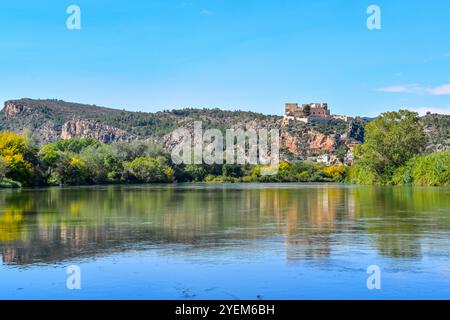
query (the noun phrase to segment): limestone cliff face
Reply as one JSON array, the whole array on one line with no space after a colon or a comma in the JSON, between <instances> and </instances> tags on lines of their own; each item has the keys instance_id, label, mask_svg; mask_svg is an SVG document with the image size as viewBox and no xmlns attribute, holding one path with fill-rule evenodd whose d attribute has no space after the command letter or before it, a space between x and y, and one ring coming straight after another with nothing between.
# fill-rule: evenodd
<instances>
[{"instance_id":1,"label":"limestone cliff face","mask_svg":"<svg viewBox=\"0 0 450 320\"><path fill-rule=\"evenodd\" d=\"M293 154L302 157L306 157L311 155L323 153L324 152L331 153L335 152L337 148L342 141L337 138L336 135L329 135L312 130L305 130L300 133L293 133L286 129L282 129L280 134L281 136L281 147L284 148Z\"/></svg>"},{"instance_id":2,"label":"limestone cliff face","mask_svg":"<svg viewBox=\"0 0 450 320\"><path fill-rule=\"evenodd\" d=\"M298 154L299 148L299 146L301 142L299 138L299 137L291 135L286 131L282 131L281 134L281 147L286 149L293 154Z\"/></svg>"},{"instance_id":3,"label":"limestone cliff face","mask_svg":"<svg viewBox=\"0 0 450 320\"><path fill-rule=\"evenodd\" d=\"M123 130L107 125L101 123L97 121L83 120L78 119L65 122L62 126L60 138L64 139L75 138L93 138L105 143L138 140L137 136L126 132Z\"/></svg>"},{"instance_id":4,"label":"limestone cliff face","mask_svg":"<svg viewBox=\"0 0 450 320\"><path fill-rule=\"evenodd\" d=\"M14 117L23 112L25 108L23 105L19 104L16 104L8 101L6 102L5 103L5 107L3 110L3 111L5 114L6 118L10 118Z\"/></svg>"},{"instance_id":5,"label":"limestone cliff face","mask_svg":"<svg viewBox=\"0 0 450 320\"><path fill-rule=\"evenodd\" d=\"M317 149L321 151L334 151L336 147L336 140L334 136L335 135L326 135L322 133L314 131L312 131L309 138L308 142L310 150L311 149Z\"/></svg>"}]
</instances>

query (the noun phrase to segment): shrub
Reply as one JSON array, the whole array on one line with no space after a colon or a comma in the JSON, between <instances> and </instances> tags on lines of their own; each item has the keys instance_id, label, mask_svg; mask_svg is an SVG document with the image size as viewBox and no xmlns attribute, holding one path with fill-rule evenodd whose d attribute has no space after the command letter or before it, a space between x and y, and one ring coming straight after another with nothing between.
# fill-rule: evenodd
<instances>
[{"instance_id":1,"label":"shrub","mask_svg":"<svg viewBox=\"0 0 450 320\"><path fill-rule=\"evenodd\" d=\"M437 152L427 155L416 156L410 160L403 166L397 169L394 174L392 179L392 183L401 185L412 184L422 186L450 186L450 151L444 152Z\"/></svg>"},{"instance_id":2,"label":"shrub","mask_svg":"<svg viewBox=\"0 0 450 320\"><path fill-rule=\"evenodd\" d=\"M22 186L22 184L21 183L10 179L4 178L0 180L0 188L21 188Z\"/></svg>"},{"instance_id":3,"label":"shrub","mask_svg":"<svg viewBox=\"0 0 450 320\"><path fill-rule=\"evenodd\" d=\"M327 177L334 181L341 181L345 178L346 168L344 165L333 165L335 166L319 167L320 171Z\"/></svg>"},{"instance_id":4,"label":"shrub","mask_svg":"<svg viewBox=\"0 0 450 320\"><path fill-rule=\"evenodd\" d=\"M145 183L166 182L173 180L174 173L173 170L168 170L167 165L166 167L165 159L161 157L157 158L143 157L139 157L132 161L125 164L126 169L134 180L137 182Z\"/></svg>"}]
</instances>

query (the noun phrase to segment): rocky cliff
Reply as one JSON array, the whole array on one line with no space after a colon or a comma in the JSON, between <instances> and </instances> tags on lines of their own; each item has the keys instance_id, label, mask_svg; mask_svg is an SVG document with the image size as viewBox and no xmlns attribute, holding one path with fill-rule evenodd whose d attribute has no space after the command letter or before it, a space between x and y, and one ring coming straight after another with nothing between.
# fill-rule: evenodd
<instances>
[{"instance_id":1,"label":"rocky cliff","mask_svg":"<svg viewBox=\"0 0 450 320\"><path fill-rule=\"evenodd\" d=\"M138 136L129 133L121 129L102 123L98 121L90 120L74 119L68 121L63 124L61 129L60 138L64 139L75 138L81 138L85 137L92 138L96 139L105 143L128 141L137 140Z\"/></svg>"},{"instance_id":2,"label":"rocky cliff","mask_svg":"<svg viewBox=\"0 0 450 320\"><path fill-rule=\"evenodd\" d=\"M107 124L95 118L101 115L105 116L110 112L117 112L116 110L91 106L86 106L78 104L67 103L55 100L40 100L22 99L24 100L10 101L5 102L3 110L0 113L0 129L18 132L28 131L35 140L40 144L52 142L61 139L80 137L89 137L94 138L106 143L117 141L130 141L137 138L137 136L122 129Z\"/></svg>"}]
</instances>

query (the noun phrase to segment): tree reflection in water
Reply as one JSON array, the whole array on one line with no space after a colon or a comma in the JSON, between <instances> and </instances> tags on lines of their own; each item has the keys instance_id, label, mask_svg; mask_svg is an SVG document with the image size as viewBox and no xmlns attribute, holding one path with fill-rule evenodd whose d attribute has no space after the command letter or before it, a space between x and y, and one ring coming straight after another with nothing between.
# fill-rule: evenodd
<instances>
[{"instance_id":1,"label":"tree reflection in water","mask_svg":"<svg viewBox=\"0 0 450 320\"><path fill-rule=\"evenodd\" d=\"M450 190L440 188L371 187L331 185L272 184L262 185L192 185L116 186L73 188L53 188L15 191L9 190L0 190L0 251L4 263L22 265L41 263L50 264L77 257L91 257L131 249L142 249L180 244L189 246L189 250L228 248L239 251L239 246L247 246L257 241L284 241L286 248L286 256L289 262L327 258L334 250L350 250L360 247L376 250L380 255L413 259L421 256L422 247L437 236L448 238L450 230Z\"/></svg>"}]
</instances>

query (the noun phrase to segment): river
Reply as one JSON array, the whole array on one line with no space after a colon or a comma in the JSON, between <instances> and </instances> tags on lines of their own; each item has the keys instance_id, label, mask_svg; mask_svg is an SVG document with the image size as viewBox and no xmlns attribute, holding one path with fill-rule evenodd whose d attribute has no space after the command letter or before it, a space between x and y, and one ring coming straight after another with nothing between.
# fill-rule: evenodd
<instances>
[{"instance_id":1,"label":"river","mask_svg":"<svg viewBox=\"0 0 450 320\"><path fill-rule=\"evenodd\" d=\"M0 299L336 299L450 299L450 189L343 185L335 184L176 184L170 185L146 185L0 190ZM70 290L68 266L76 266L79 289ZM367 283L374 265L379 271L377 275L378 286L370 289Z\"/></svg>"}]
</instances>

